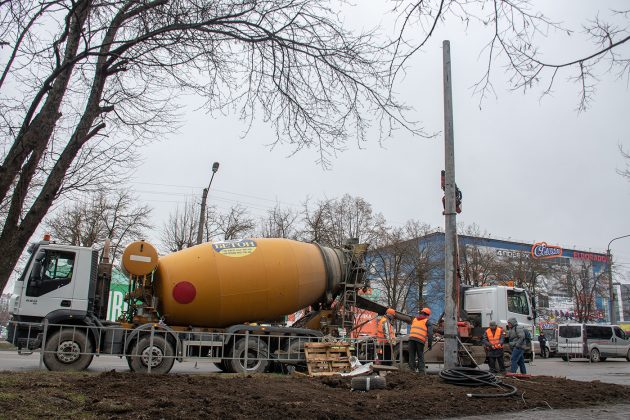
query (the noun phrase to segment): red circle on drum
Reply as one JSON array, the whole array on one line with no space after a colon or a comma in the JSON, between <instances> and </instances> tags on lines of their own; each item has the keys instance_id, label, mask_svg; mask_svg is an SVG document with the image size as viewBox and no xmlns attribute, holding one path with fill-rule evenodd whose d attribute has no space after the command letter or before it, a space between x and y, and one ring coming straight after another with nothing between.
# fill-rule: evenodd
<instances>
[{"instance_id":1,"label":"red circle on drum","mask_svg":"<svg viewBox=\"0 0 630 420\"><path fill-rule=\"evenodd\" d=\"M187 304L191 302L195 299L196 295L196 290L195 286L191 283L186 281L183 281L176 284L173 289L172 294L173 298L180 304Z\"/></svg>"}]
</instances>

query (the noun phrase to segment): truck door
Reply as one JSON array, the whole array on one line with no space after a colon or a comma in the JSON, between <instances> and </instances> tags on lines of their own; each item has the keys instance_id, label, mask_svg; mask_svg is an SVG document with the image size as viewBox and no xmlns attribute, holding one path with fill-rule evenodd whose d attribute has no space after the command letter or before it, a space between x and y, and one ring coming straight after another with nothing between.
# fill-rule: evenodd
<instances>
[{"instance_id":1,"label":"truck door","mask_svg":"<svg viewBox=\"0 0 630 420\"><path fill-rule=\"evenodd\" d=\"M74 289L73 276L76 256L74 252L63 250L40 249L32 262L29 277L23 283L23 289L21 294L19 315L24 316L44 317L51 312L56 310L71 309Z\"/></svg>"}]
</instances>

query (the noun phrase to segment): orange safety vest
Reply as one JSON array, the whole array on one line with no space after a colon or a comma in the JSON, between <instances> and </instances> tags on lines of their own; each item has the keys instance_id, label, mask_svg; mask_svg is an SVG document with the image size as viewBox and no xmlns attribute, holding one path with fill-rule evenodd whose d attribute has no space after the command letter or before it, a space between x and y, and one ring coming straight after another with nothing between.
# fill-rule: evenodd
<instances>
[{"instance_id":1,"label":"orange safety vest","mask_svg":"<svg viewBox=\"0 0 630 420\"><path fill-rule=\"evenodd\" d=\"M378 339L379 342L384 342L388 340L386 340L384 324L389 321L388 320L384 315L379 321L377 325L377 331L376 335ZM392 339L394 338L395 334L392 326L389 323L389 338Z\"/></svg>"},{"instance_id":2,"label":"orange safety vest","mask_svg":"<svg viewBox=\"0 0 630 420\"><path fill-rule=\"evenodd\" d=\"M410 334L410 338L414 338L426 343L427 339L428 331L427 324L428 318L420 320L414 318L411 325Z\"/></svg>"},{"instance_id":3,"label":"orange safety vest","mask_svg":"<svg viewBox=\"0 0 630 420\"><path fill-rule=\"evenodd\" d=\"M486 329L486 334L488 338L488 340L490 344L493 349L503 349L503 345L499 342L503 332L501 328L497 327L494 334L493 333L491 328Z\"/></svg>"}]
</instances>

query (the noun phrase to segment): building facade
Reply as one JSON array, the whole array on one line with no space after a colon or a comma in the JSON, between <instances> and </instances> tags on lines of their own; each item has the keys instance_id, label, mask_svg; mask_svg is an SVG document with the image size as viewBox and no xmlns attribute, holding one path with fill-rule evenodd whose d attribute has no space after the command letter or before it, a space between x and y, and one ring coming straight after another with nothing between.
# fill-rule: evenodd
<instances>
[{"instance_id":1,"label":"building facade","mask_svg":"<svg viewBox=\"0 0 630 420\"><path fill-rule=\"evenodd\" d=\"M458 235L459 276L462 283L475 286L494 285L511 285L527 289L536 299L539 324L554 324L571 321L608 322L609 318L608 258L606 254L574 249L564 249L549 242L526 243L482 237ZM432 264L425 264L424 285L420 294L412 281L405 309L414 315L422 305L430 306L433 320L439 319L444 309L444 233L436 232L415 240L418 249L422 250ZM372 282L374 288L382 287L374 273L380 269L372 263ZM623 292L616 295L623 297ZM621 299L617 302L622 307Z\"/></svg>"}]
</instances>

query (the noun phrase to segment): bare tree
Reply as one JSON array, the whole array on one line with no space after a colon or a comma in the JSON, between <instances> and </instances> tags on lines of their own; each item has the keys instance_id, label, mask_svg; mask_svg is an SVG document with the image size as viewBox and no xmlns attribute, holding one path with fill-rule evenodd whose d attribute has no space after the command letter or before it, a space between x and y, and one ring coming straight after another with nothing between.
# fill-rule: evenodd
<instances>
[{"instance_id":1,"label":"bare tree","mask_svg":"<svg viewBox=\"0 0 630 420\"><path fill-rule=\"evenodd\" d=\"M238 204L231 207L229 211L225 213L221 213L217 215L216 224L216 229L218 233L222 235L224 240L231 240L241 238L252 233L256 226L255 220L249 216L248 211L239 204Z\"/></svg>"},{"instance_id":2,"label":"bare tree","mask_svg":"<svg viewBox=\"0 0 630 420\"><path fill-rule=\"evenodd\" d=\"M579 322L587 322L593 319L596 307L595 302L596 295L605 294L606 282L606 278L602 273L598 274L594 274L591 262L583 262L577 267L566 266L561 273L560 280L573 299L575 307L575 313Z\"/></svg>"},{"instance_id":3,"label":"bare tree","mask_svg":"<svg viewBox=\"0 0 630 420\"><path fill-rule=\"evenodd\" d=\"M433 291L439 295L439 291L443 286L442 278L433 275L435 269L443 265L442 253L439 241L421 240L428 238L428 234L434 231L429 225L415 220L410 220L402 227L390 227L380 230L368 256L369 268L373 287L381 291L387 305L396 309L413 313L417 313L419 309L430 303L425 297L425 288L430 285Z\"/></svg>"},{"instance_id":4,"label":"bare tree","mask_svg":"<svg viewBox=\"0 0 630 420\"><path fill-rule=\"evenodd\" d=\"M289 208L282 208L277 203L275 207L267 212L267 216L260 220L261 237L272 238L281 238L296 239L298 236L298 223L299 213Z\"/></svg>"},{"instance_id":5,"label":"bare tree","mask_svg":"<svg viewBox=\"0 0 630 420\"><path fill-rule=\"evenodd\" d=\"M308 241L316 241L330 246L341 247L349 238L357 238L360 242L367 243L374 242L378 234L383 231L385 224L385 219L381 213L374 213L371 204L361 197L353 197L347 194L339 199L330 199L319 201L312 208L307 201L304 205L303 219L304 225L304 239Z\"/></svg>"},{"instance_id":6,"label":"bare tree","mask_svg":"<svg viewBox=\"0 0 630 420\"><path fill-rule=\"evenodd\" d=\"M630 152L626 151L620 143L619 148L620 153L625 160L625 169L616 171L620 174L620 175L628 180L630 180Z\"/></svg>"},{"instance_id":7,"label":"bare tree","mask_svg":"<svg viewBox=\"0 0 630 420\"><path fill-rule=\"evenodd\" d=\"M385 228L378 235L379 240L372 247L368 255L369 271L373 288L380 290L384 299L383 303L390 307L400 310L406 308L414 273L410 249L415 246L405 236L404 228Z\"/></svg>"},{"instance_id":8,"label":"bare tree","mask_svg":"<svg viewBox=\"0 0 630 420\"><path fill-rule=\"evenodd\" d=\"M142 140L157 138L177 125L177 92L192 93L205 97L207 110L221 112L236 111L250 126L256 114L275 127L276 141L287 141L297 149L315 147L324 166L349 138L364 140L370 121L379 121L384 137L398 124L413 129L400 115L402 108L389 93L390 71L387 49L373 30L355 34L348 31L327 0L200 1L196 0L27 0L0 2L0 43L4 59L0 73L0 103L2 163L0 167L0 283L3 287L23 248L56 199L68 191L92 188L119 165L125 164Z\"/></svg>"},{"instance_id":9,"label":"bare tree","mask_svg":"<svg viewBox=\"0 0 630 420\"><path fill-rule=\"evenodd\" d=\"M167 223L166 221L162 228L161 242L163 246L171 252L175 252L195 245L196 241L197 229L199 221L199 206L192 201L187 201L181 207L178 205L174 212L170 213Z\"/></svg>"},{"instance_id":10,"label":"bare tree","mask_svg":"<svg viewBox=\"0 0 630 420\"><path fill-rule=\"evenodd\" d=\"M96 244L102 244L106 238L111 239L111 251L114 258L120 257L123 245L132 240L142 237L151 226L149 220L151 209L147 206L136 206L137 200L128 190L104 191L104 190L90 196L87 201L62 207L56 214L46 219L44 225L54 238L66 244L89 247Z\"/></svg>"},{"instance_id":11,"label":"bare tree","mask_svg":"<svg viewBox=\"0 0 630 420\"><path fill-rule=\"evenodd\" d=\"M444 283L441 276L434 276L435 270L439 268L443 267L443 245L437 241L428 236L436 230L429 225L416 220L409 220L404 227L406 237L409 238L407 242L412 277L410 285L410 294L407 301L407 307L411 313L418 313L420 309L434 302L427 299L424 292L427 287L431 287L432 292L431 296L440 298L440 291L444 291ZM427 239L420 244L419 238Z\"/></svg>"},{"instance_id":12,"label":"bare tree","mask_svg":"<svg viewBox=\"0 0 630 420\"><path fill-rule=\"evenodd\" d=\"M606 10L603 2L598 2L599 12L578 29L550 18L537 9L532 0L393 0L395 12L399 14L400 29L396 45L396 72L401 71L408 58L422 49L438 27L446 22L459 21L465 24L467 29L475 28L488 34L482 53L487 63L484 73L474 88L482 99L489 94L494 94L493 73L506 74L512 89L524 91L540 84L543 95L551 94L558 80L563 78L577 85L580 92L578 110L586 110L594 94L596 85L604 74L611 74L620 79L628 79L630 75L630 53L627 47L630 43L630 9L620 10ZM540 47L542 40L552 35L579 46L584 52L564 61L549 58L549 54ZM419 28L422 32L420 39L410 39L409 32L410 27Z\"/></svg>"},{"instance_id":13,"label":"bare tree","mask_svg":"<svg viewBox=\"0 0 630 420\"><path fill-rule=\"evenodd\" d=\"M499 261L495 253L490 250L486 247L473 244L464 244L460 237L458 249L459 250L460 272L461 279L464 284L476 287L484 285L490 280L496 280ZM459 225L458 230L461 234L477 238L490 237L486 231L482 232L479 226L474 224L467 226Z\"/></svg>"}]
</instances>

